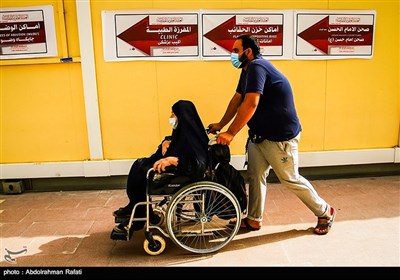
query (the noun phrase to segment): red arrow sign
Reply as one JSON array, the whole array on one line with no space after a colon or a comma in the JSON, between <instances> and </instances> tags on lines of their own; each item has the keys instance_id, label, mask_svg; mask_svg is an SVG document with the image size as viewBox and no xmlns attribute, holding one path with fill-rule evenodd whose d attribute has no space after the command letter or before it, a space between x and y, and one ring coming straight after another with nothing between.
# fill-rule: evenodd
<instances>
[{"instance_id":1,"label":"red arrow sign","mask_svg":"<svg viewBox=\"0 0 400 280\"><path fill-rule=\"evenodd\" d=\"M231 51L234 42L239 35L244 34L249 34L253 35L258 39L260 46L282 46L283 42L283 25L264 25L266 24L260 25L236 24L236 16L232 17L220 25L216 27L203 36L217 44L229 52Z\"/></svg>"},{"instance_id":2,"label":"red arrow sign","mask_svg":"<svg viewBox=\"0 0 400 280\"><path fill-rule=\"evenodd\" d=\"M179 25L150 25L149 20L149 15L142 20L135 24L118 35L117 37L150 56L151 54L151 47L157 47L172 46L176 47L187 46L198 46L198 26L193 24Z\"/></svg>"},{"instance_id":3,"label":"red arrow sign","mask_svg":"<svg viewBox=\"0 0 400 280\"><path fill-rule=\"evenodd\" d=\"M367 45L372 45L373 31L373 25L329 25L329 15L315 24L298 34L298 36L311 44L320 50L325 54L328 54L328 50L329 46L344 46Z\"/></svg>"}]
</instances>

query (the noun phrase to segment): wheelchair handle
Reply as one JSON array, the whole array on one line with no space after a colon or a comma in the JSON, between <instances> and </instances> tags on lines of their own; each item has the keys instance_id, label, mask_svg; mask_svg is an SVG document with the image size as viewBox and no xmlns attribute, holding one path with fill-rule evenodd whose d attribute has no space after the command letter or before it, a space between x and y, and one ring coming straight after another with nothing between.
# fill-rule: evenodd
<instances>
[{"instance_id":1,"label":"wheelchair handle","mask_svg":"<svg viewBox=\"0 0 400 280\"><path fill-rule=\"evenodd\" d=\"M151 172L154 171L154 168L150 168L147 172L146 177L146 179L149 179L150 175Z\"/></svg>"},{"instance_id":2,"label":"wheelchair handle","mask_svg":"<svg viewBox=\"0 0 400 280\"><path fill-rule=\"evenodd\" d=\"M217 142L217 140L218 136L214 136L216 137L211 138L208 143L208 145L216 144Z\"/></svg>"},{"instance_id":3,"label":"wheelchair handle","mask_svg":"<svg viewBox=\"0 0 400 280\"><path fill-rule=\"evenodd\" d=\"M206 128L205 129L206 133L209 134L210 134L209 130L211 129L208 127ZM219 130L212 132L212 134L216 135L221 131Z\"/></svg>"}]
</instances>

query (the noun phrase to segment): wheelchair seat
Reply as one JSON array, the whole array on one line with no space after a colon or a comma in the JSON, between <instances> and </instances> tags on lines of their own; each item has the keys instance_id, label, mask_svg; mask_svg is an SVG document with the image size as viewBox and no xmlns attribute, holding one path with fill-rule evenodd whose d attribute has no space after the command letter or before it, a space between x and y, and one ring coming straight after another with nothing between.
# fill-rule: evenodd
<instances>
[{"instance_id":1,"label":"wheelchair seat","mask_svg":"<svg viewBox=\"0 0 400 280\"><path fill-rule=\"evenodd\" d=\"M192 182L191 178L187 176L180 176L169 172L159 173L152 171L148 178L148 189L147 191L149 195L170 195L176 193L178 190Z\"/></svg>"}]
</instances>

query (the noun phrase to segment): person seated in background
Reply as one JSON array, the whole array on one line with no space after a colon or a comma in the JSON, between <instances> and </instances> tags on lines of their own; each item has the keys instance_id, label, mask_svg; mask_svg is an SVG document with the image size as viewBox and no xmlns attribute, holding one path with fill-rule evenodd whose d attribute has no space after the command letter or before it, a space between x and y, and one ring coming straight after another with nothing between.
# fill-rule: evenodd
<instances>
[{"instance_id":1,"label":"person seated in background","mask_svg":"<svg viewBox=\"0 0 400 280\"><path fill-rule=\"evenodd\" d=\"M147 172L152 167L156 173L162 173L169 166L176 166L176 175L189 177L194 181L198 181L204 178L205 171L207 167L208 145L209 138L194 104L190 101L184 100L178 100L172 107L172 112L169 121L172 127L172 134L164 139L155 152L148 157L137 159L132 165L128 175L126 192L130 202L112 213L116 218L122 218L122 222L115 226L111 234L111 239L123 239L117 236L128 236L127 228L133 208L139 202L146 201L146 196ZM146 217L146 205L136 206L134 218L142 218ZM131 236L133 231L142 229L145 225L145 221L135 221L131 224L129 235ZM150 206L150 218L155 216Z\"/></svg>"}]
</instances>

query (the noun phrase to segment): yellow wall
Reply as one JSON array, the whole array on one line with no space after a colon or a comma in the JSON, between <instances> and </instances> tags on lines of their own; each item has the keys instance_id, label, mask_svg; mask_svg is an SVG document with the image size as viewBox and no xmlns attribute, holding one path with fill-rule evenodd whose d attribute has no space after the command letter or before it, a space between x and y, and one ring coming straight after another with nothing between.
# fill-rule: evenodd
<instances>
[{"instance_id":1,"label":"yellow wall","mask_svg":"<svg viewBox=\"0 0 400 280\"><path fill-rule=\"evenodd\" d=\"M149 61L105 62L103 56L103 45L101 12L105 10L139 10L262 9L373 10L377 11L373 59L306 61L295 60L272 61L290 80L295 93L296 104L303 128L302 139L300 147L301 152L385 148L397 146L399 141L400 107L399 81L400 51L400 5L398 0L342 1L173 1L105 1L91 0L91 6L95 62L104 159L130 159L147 156L170 130L168 122L172 104L179 99L190 99L195 103L205 125L220 119L235 89L239 73L228 61ZM1 138L0 163L77 161L90 159L86 123L82 76L79 60L79 44L75 1L17 1L2 0L1 7L33 6L53 4L57 18L61 9L65 10L65 42L64 46L62 20L56 20L60 56L70 56L76 58L74 63L60 63L55 59L50 61L42 59L28 61L29 64L13 65L2 62L0 74L1 84ZM243 154L246 137L246 128L237 135L231 146L232 154Z\"/></svg>"},{"instance_id":2,"label":"yellow wall","mask_svg":"<svg viewBox=\"0 0 400 280\"><path fill-rule=\"evenodd\" d=\"M19 1L1 0L1 7L26 7L48 5L52 5L54 9L59 58L6 61L2 61L0 73L1 86L0 91L1 110L0 141L0 163L48 162L53 161L71 161L89 159L89 152L84 103L81 68L79 63L70 63L66 64L58 62L61 57L75 56L79 57L79 42L77 38L75 1ZM65 26L64 21L63 10L65 11Z\"/></svg>"}]
</instances>

